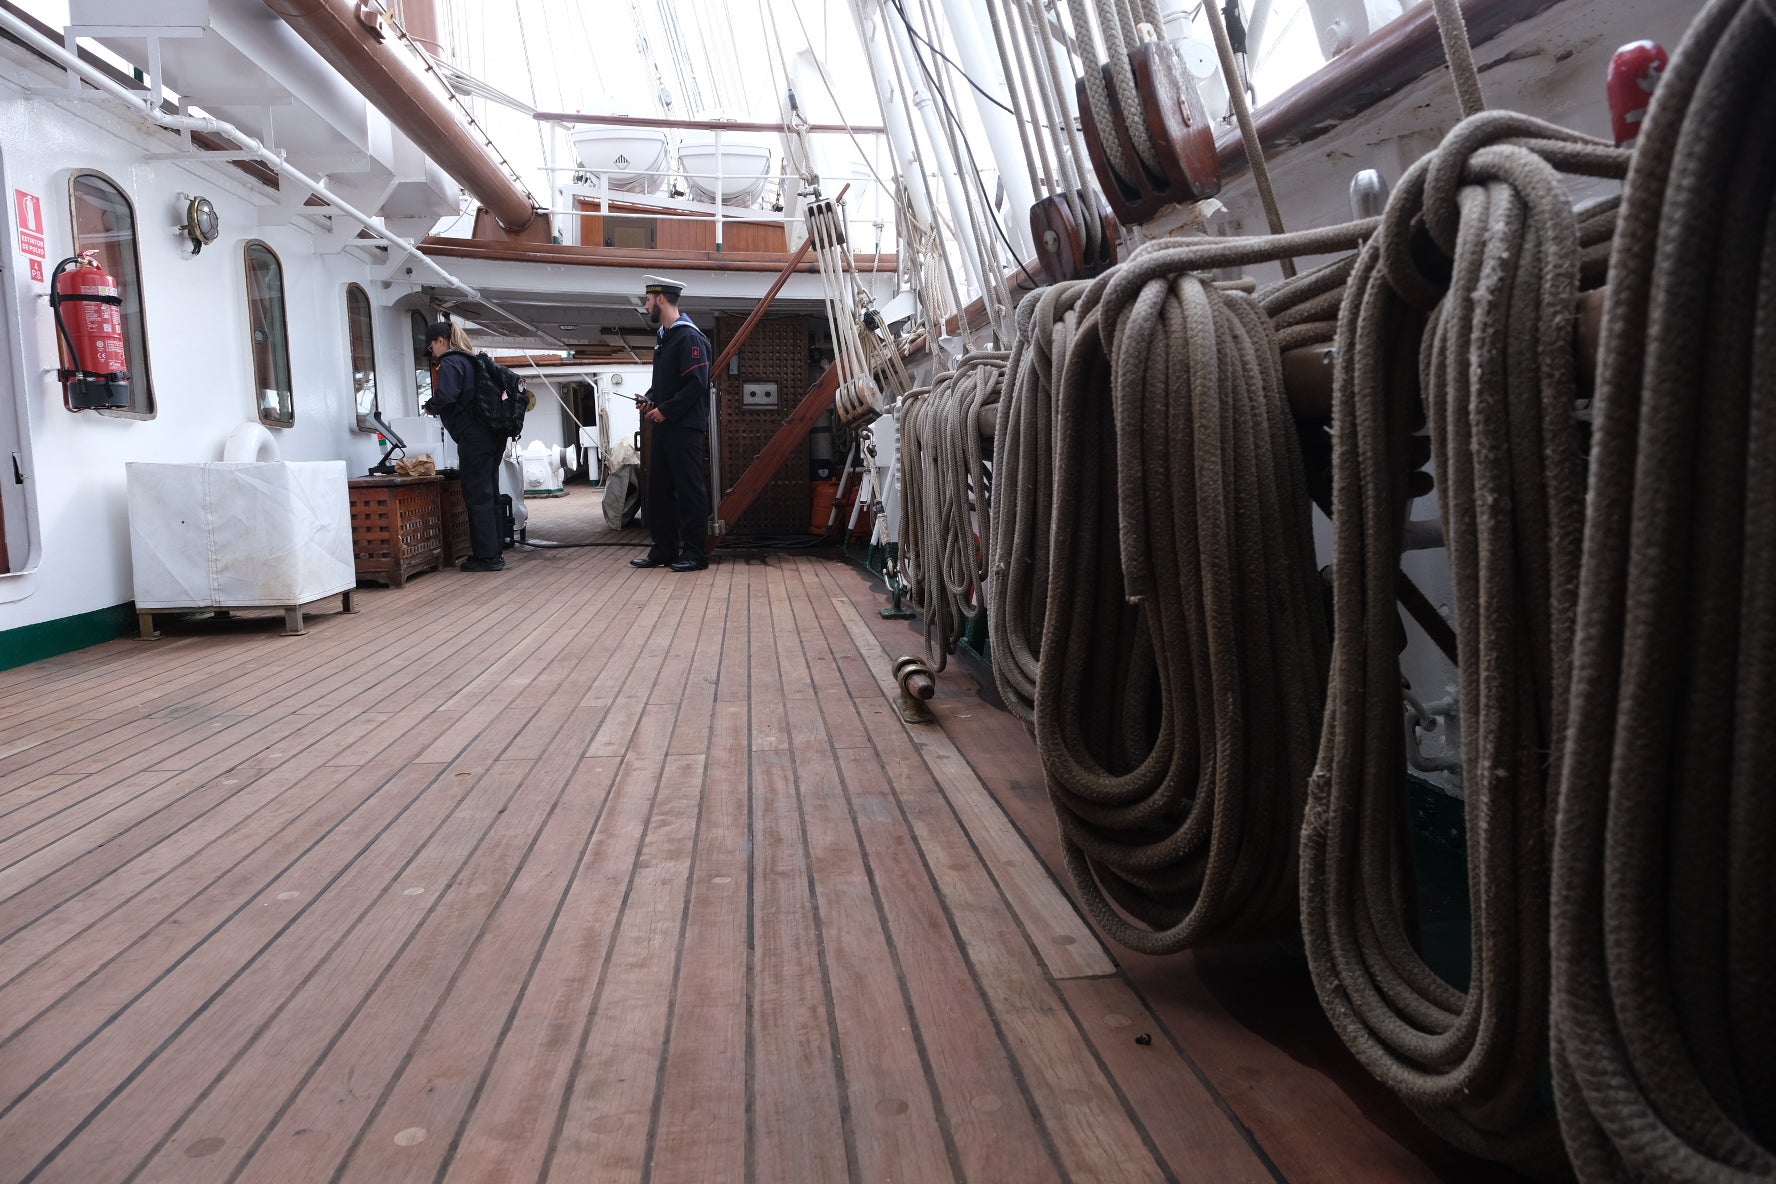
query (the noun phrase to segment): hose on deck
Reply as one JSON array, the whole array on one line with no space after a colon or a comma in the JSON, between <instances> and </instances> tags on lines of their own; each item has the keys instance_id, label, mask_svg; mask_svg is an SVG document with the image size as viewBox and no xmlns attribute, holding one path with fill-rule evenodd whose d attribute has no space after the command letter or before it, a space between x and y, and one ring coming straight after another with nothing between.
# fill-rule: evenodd
<instances>
[{"instance_id":1,"label":"hose on deck","mask_svg":"<svg viewBox=\"0 0 1776 1184\"><path fill-rule=\"evenodd\" d=\"M1710 0L1673 56L1642 129L1620 209L1603 331L1569 710L1553 851L1554 1071L1560 1121L1581 1180L1746 1182L1776 1180L1776 793L1776 733L1768 716L1776 691L1776 135L1776 4L1757 0Z\"/></svg>"}]
</instances>

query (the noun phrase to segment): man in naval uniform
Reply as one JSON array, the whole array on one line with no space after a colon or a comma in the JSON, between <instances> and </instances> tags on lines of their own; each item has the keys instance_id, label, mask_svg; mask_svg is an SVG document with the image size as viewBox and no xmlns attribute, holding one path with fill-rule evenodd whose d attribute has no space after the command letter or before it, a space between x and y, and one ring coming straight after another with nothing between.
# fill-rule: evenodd
<instances>
[{"instance_id":1,"label":"man in naval uniform","mask_svg":"<svg viewBox=\"0 0 1776 1184\"><path fill-rule=\"evenodd\" d=\"M709 408L711 348L709 340L677 306L684 286L679 281L646 275L644 311L652 324L658 326L651 389L640 406L645 418L653 424L646 515L654 544L647 555L630 561L637 568L668 566L675 572L698 571L709 566L706 546L709 512L709 498L704 465Z\"/></svg>"}]
</instances>

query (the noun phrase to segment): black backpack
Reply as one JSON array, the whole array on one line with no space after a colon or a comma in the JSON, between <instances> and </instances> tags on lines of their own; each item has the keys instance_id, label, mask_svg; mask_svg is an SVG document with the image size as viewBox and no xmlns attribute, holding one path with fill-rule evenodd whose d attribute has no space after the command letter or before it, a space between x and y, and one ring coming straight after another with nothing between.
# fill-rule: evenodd
<instances>
[{"instance_id":1,"label":"black backpack","mask_svg":"<svg viewBox=\"0 0 1776 1184\"><path fill-rule=\"evenodd\" d=\"M493 434L500 439L515 439L521 437L528 401L523 378L509 368L499 364L486 353L482 352L474 356L476 378L475 393L472 405L477 415Z\"/></svg>"}]
</instances>

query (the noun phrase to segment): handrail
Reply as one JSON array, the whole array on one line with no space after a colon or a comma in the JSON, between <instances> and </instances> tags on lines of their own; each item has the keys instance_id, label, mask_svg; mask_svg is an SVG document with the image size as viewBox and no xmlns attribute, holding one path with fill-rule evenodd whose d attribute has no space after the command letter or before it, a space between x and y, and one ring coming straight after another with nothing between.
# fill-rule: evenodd
<instances>
[{"instance_id":1,"label":"handrail","mask_svg":"<svg viewBox=\"0 0 1776 1184\"><path fill-rule=\"evenodd\" d=\"M776 122L676 119L634 116L555 112L538 112L532 117L538 121L552 123L696 130L766 132L788 134L805 131L811 134L862 134L885 135L887 129L882 126L852 126L821 124L809 124L804 127Z\"/></svg>"},{"instance_id":2,"label":"handrail","mask_svg":"<svg viewBox=\"0 0 1776 1184\"><path fill-rule=\"evenodd\" d=\"M1331 130L1336 124L1379 103L1445 63L1432 4L1421 4L1373 32L1370 36L1254 111L1259 141L1267 152L1309 141ZM1559 0L1462 0L1461 5L1473 44L1478 45L1517 23L1555 7ZM1246 152L1237 129L1217 135L1216 148L1223 176L1246 166Z\"/></svg>"}]
</instances>

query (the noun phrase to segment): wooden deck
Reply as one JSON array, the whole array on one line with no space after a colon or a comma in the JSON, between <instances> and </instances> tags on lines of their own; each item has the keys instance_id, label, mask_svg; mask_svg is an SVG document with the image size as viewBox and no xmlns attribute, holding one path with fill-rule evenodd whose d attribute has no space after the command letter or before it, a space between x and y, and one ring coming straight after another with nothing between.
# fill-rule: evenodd
<instances>
[{"instance_id":1,"label":"wooden deck","mask_svg":"<svg viewBox=\"0 0 1776 1184\"><path fill-rule=\"evenodd\" d=\"M400 590L363 590L359 616L315 616L306 637L282 638L275 616L190 625L155 643L123 641L0 674L0 1178L9 1181L858 1181L1392 1181L1499 1178L1436 1147L1330 1043L1296 955L1276 948L1160 960L1111 955L1060 888L1033 746L962 674L942 676L941 727L903 725L884 697L885 654L914 648L905 625L877 621L863 576L815 557L725 558L695 576L629 569L630 548L518 553L502 575L425 574Z\"/></svg>"}]
</instances>

